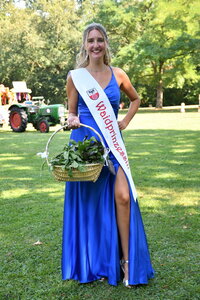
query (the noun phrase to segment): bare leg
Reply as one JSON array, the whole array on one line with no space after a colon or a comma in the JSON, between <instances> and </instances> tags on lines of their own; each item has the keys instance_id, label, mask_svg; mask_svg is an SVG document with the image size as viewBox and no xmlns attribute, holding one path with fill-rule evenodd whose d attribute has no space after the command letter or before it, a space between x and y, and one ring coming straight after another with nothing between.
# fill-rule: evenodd
<instances>
[{"instance_id":1,"label":"bare leg","mask_svg":"<svg viewBox=\"0 0 200 300\"><path fill-rule=\"evenodd\" d=\"M119 232L124 260L128 260L129 259L128 255L129 249L129 234L130 212L130 200L128 183L125 175L124 172L120 166L119 168L116 179L115 190L115 196L117 215L117 221ZM124 264L125 272L125 278L127 281L128 277L128 263Z\"/></svg>"}]
</instances>

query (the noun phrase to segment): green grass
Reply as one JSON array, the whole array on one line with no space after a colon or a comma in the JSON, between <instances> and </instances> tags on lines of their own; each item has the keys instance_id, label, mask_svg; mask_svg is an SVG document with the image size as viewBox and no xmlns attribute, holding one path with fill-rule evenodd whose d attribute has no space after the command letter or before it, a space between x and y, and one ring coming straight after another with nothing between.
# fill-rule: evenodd
<instances>
[{"instance_id":1,"label":"green grass","mask_svg":"<svg viewBox=\"0 0 200 300\"><path fill-rule=\"evenodd\" d=\"M156 272L155 279L151 280L147 286L131 289L126 289L120 284L116 287L110 286L106 283L95 282L90 284L79 284L73 281L62 281L60 268L62 235L62 223L64 184L54 181L46 168L40 175L41 159L35 154L44 150L46 143L52 132L48 134L42 134L32 130L30 126L28 132L16 134L5 128L0 130L0 176L1 180L0 191L1 206L0 239L0 299L42 299L68 299L72 300L93 299L111 300L116 299L147 299L154 300L161 299L165 300L178 299L182 300L195 299L200 299L199 280L199 234L198 203L200 191L200 114L196 112L188 112L184 114L176 112L161 112L138 113L124 133L125 140L131 164L133 177L138 191L140 205L148 239L152 262ZM62 146L68 139L68 132L59 132L50 146L50 152L54 152L58 145ZM32 245L39 240L42 245Z\"/></svg>"}]
</instances>

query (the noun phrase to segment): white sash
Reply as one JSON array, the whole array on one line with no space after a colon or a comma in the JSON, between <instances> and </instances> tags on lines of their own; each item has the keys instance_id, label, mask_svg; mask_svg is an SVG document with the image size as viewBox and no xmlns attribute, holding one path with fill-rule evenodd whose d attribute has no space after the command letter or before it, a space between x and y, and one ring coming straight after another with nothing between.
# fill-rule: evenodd
<instances>
[{"instance_id":1,"label":"white sash","mask_svg":"<svg viewBox=\"0 0 200 300\"><path fill-rule=\"evenodd\" d=\"M132 177L125 147L123 142L115 115L113 109L107 96L101 87L91 74L85 68L81 68L71 71L70 73L74 84L79 93L82 97L91 113L97 124L109 147L113 154L116 158L126 174L128 178L135 202L137 198L137 195L134 183Z\"/></svg>"}]
</instances>

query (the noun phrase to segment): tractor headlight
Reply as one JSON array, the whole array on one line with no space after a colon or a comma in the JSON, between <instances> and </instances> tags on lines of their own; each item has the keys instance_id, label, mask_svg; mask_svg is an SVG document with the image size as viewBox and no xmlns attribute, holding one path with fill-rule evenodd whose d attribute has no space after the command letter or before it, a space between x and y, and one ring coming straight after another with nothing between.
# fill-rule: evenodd
<instances>
[{"instance_id":1,"label":"tractor headlight","mask_svg":"<svg viewBox=\"0 0 200 300\"><path fill-rule=\"evenodd\" d=\"M58 109L58 113L59 117L64 117L65 113L65 108L62 106L61 105Z\"/></svg>"}]
</instances>

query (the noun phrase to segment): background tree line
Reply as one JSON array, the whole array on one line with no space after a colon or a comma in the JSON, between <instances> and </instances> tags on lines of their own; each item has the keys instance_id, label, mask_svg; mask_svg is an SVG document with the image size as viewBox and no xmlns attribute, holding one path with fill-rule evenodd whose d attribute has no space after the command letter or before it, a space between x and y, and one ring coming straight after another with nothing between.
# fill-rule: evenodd
<instances>
[{"instance_id":1,"label":"background tree line","mask_svg":"<svg viewBox=\"0 0 200 300\"><path fill-rule=\"evenodd\" d=\"M183 101L187 104L197 104L198 100L200 76L200 40L199 36L200 4L199 0L106 0L102 1L98 0L26 0L26 9L16 8L15 1L2 0L0 4L0 83L12 88L12 81L21 80L26 81L34 96L42 95L53 103L61 103L66 100L65 87L66 77L69 70L74 68L76 56L81 45L81 34L85 25L94 21L102 23L107 29L110 40L110 47L113 55L112 64L121 67L126 71L141 97L143 106L153 105L159 107L179 104ZM126 102L126 99L122 97L122 101Z\"/></svg>"}]
</instances>

